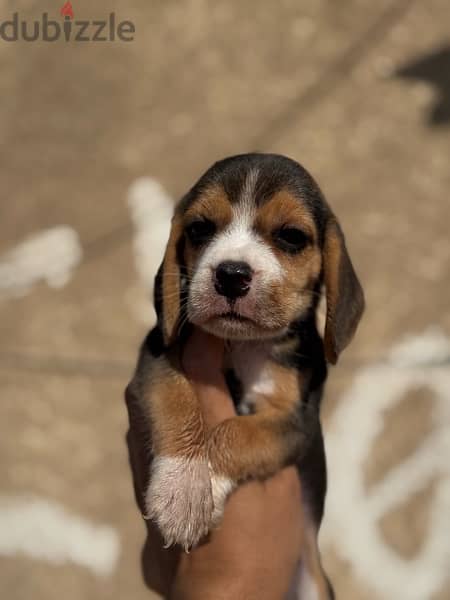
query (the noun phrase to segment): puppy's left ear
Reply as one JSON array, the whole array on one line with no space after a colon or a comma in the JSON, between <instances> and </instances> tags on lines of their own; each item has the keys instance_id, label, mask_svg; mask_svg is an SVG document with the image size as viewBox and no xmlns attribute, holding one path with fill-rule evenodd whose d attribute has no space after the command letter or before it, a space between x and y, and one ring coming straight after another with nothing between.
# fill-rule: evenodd
<instances>
[{"instance_id":1,"label":"puppy's left ear","mask_svg":"<svg viewBox=\"0 0 450 600\"><path fill-rule=\"evenodd\" d=\"M181 243L183 235L183 229L179 215L175 214L172 220L171 229L164 257L155 279L154 292L154 300L158 321L158 325L161 330L165 346L168 346L176 340L180 320L181 306L181 251Z\"/></svg>"},{"instance_id":2,"label":"puppy's left ear","mask_svg":"<svg viewBox=\"0 0 450 600\"><path fill-rule=\"evenodd\" d=\"M324 342L326 359L331 363L335 365L340 354L352 339L363 312L365 303L363 291L352 264L346 247L343 233L335 217L330 215L326 226L323 253L323 265L327 304Z\"/></svg>"}]
</instances>

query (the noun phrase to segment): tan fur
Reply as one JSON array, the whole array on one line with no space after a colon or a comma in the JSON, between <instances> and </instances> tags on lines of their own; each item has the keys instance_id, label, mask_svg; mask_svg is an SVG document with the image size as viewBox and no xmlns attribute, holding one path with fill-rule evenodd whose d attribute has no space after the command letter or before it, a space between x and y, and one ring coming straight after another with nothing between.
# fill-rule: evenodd
<instances>
[{"instance_id":1,"label":"tan fur","mask_svg":"<svg viewBox=\"0 0 450 600\"><path fill-rule=\"evenodd\" d=\"M266 239L268 243L271 243L271 234L273 230L288 224L301 228L317 242L317 230L313 219L307 208L303 205L286 190L277 193L259 208L255 224L257 229Z\"/></svg>"},{"instance_id":2,"label":"tan fur","mask_svg":"<svg viewBox=\"0 0 450 600\"><path fill-rule=\"evenodd\" d=\"M230 203L224 191L221 187L215 187L205 190L199 198L189 208L183 216L183 222L185 225L200 217L206 218L215 223L218 232L222 231L230 222L232 218L232 211ZM188 274L192 274L194 266L202 249L195 248L187 241L185 248L184 259Z\"/></svg>"},{"instance_id":3,"label":"tan fur","mask_svg":"<svg viewBox=\"0 0 450 600\"><path fill-rule=\"evenodd\" d=\"M231 206L228 198L222 187L216 186L205 189L192 205L188 208L184 215L184 221L188 222L197 217L202 216L215 222L219 231L225 227L231 220L232 216Z\"/></svg>"},{"instance_id":4,"label":"tan fur","mask_svg":"<svg viewBox=\"0 0 450 600\"><path fill-rule=\"evenodd\" d=\"M270 302L266 304L266 312L275 311L278 319L282 318L285 322L291 322L308 308L312 302L313 285L319 276L321 268L321 254L318 247L317 230L313 219L307 208L301 204L287 191L283 191L274 195L269 201L259 208L255 222L256 229L264 238L274 251L283 268L284 274L283 281L271 287ZM301 253L290 255L278 249L272 238L272 232L286 224L297 227L312 238L312 244L307 246Z\"/></svg>"},{"instance_id":5,"label":"tan fur","mask_svg":"<svg viewBox=\"0 0 450 600\"><path fill-rule=\"evenodd\" d=\"M146 493L145 502L147 518L151 518L157 523L167 546L178 542L187 550L198 542L210 529L214 508L205 439L205 429L197 398L190 383L180 371L173 367L178 363L175 351L152 362L148 376L152 386L144 385L144 393L140 400L148 416L152 432L152 447L153 459L149 486Z\"/></svg>"},{"instance_id":6,"label":"tan fur","mask_svg":"<svg viewBox=\"0 0 450 600\"><path fill-rule=\"evenodd\" d=\"M163 333L165 340L168 345L174 342L177 336L180 313L180 271L177 256L178 244L183 232L183 225L179 216L176 213L172 221L171 231L162 265L162 291L164 299L164 313L162 327Z\"/></svg>"},{"instance_id":7,"label":"tan fur","mask_svg":"<svg viewBox=\"0 0 450 600\"><path fill-rule=\"evenodd\" d=\"M147 385L142 399L151 423L153 433L152 442L154 454L168 456L182 456L188 458L196 458L204 452L205 433L203 420L198 401L191 384L181 371L173 368L174 360L170 361L165 356L157 359L153 362L149 376L151 387Z\"/></svg>"}]
</instances>

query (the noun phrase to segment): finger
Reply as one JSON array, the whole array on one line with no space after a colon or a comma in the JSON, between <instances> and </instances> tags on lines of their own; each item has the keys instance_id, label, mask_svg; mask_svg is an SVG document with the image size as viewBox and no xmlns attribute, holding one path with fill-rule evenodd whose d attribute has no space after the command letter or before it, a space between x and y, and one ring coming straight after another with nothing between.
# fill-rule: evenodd
<instances>
[{"instance_id":1,"label":"finger","mask_svg":"<svg viewBox=\"0 0 450 600\"><path fill-rule=\"evenodd\" d=\"M201 407L206 426L210 428L224 420L235 415L234 405L228 390L223 373L224 347L224 341L196 328L187 342L184 350L183 363L187 375L195 388Z\"/></svg>"}]
</instances>

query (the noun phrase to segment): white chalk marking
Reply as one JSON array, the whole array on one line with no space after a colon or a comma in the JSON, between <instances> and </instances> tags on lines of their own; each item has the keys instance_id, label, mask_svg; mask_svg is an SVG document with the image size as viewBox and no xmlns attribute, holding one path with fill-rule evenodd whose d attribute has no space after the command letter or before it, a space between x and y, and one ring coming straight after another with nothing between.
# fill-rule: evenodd
<instances>
[{"instance_id":1,"label":"white chalk marking","mask_svg":"<svg viewBox=\"0 0 450 600\"><path fill-rule=\"evenodd\" d=\"M135 231L133 244L137 269L142 283L148 287L152 288L154 277L162 260L169 235L174 204L172 199L164 189L161 184L149 177L138 178L131 186L128 195L128 202Z\"/></svg>"},{"instance_id":2,"label":"white chalk marking","mask_svg":"<svg viewBox=\"0 0 450 600\"><path fill-rule=\"evenodd\" d=\"M407 600L422 600L432 597L446 581L450 559L450 547L448 543L448 516L450 512L450 471L448 458L450 454L450 371L444 363L450 355L450 340L435 328L399 344L391 351L388 363L368 366L357 375L350 390L340 403L325 437L329 470L329 491L326 508L326 518L322 533L324 542L333 544L340 556L351 563L357 576L379 593L381 598L403 598ZM414 454L390 470L382 481L366 492L363 479L365 462L376 438L384 428L384 412L398 403L408 390L420 386L428 386L435 393L434 429L431 435L421 441ZM378 524L379 519L437 477L438 481L434 503L430 511L430 521L426 539L420 553L406 561L384 542Z\"/></svg>"},{"instance_id":3,"label":"white chalk marking","mask_svg":"<svg viewBox=\"0 0 450 600\"><path fill-rule=\"evenodd\" d=\"M133 311L140 321L150 324L154 319L154 313L148 297L153 288L154 278L162 260L169 235L174 202L159 182L149 177L143 177L134 181L128 192L128 202L135 231L133 243L135 262L140 281L145 290L145 295L133 290L129 298Z\"/></svg>"},{"instance_id":4,"label":"white chalk marking","mask_svg":"<svg viewBox=\"0 0 450 600\"><path fill-rule=\"evenodd\" d=\"M300 570L300 579L298 600L319 600L320 597L318 587L316 582L304 563L302 563Z\"/></svg>"},{"instance_id":5,"label":"white chalk marking","mask_svg":"<svg viewBox=\"0 0 450 600\"><path fill-rule=\"evenodd\" d=\"M71 562L91 570L95 575L107 576L114 570L120 551L120 541L116 530L109 526L92 523L82 517L72 514L63 506L53 501L41 497L0 497L0 555L9 557L17 555L22 555L56 565Z\"/></svg>"},{"instance_id":6,"label":"white chalk marking","mask_svg":"<svg viewBox=\"0 0 450 600\"><path fill-rule=\"evenodd\" d=\"M80 262L82 257L82 251L78 236L75 230L67 226L60 226L38 232L30 236L0 257L0 296L14 297L26 295L35 284L44 280L50 287L59 288L67 284L71 278L73 271Z\"/></svg>"}]
</instances>

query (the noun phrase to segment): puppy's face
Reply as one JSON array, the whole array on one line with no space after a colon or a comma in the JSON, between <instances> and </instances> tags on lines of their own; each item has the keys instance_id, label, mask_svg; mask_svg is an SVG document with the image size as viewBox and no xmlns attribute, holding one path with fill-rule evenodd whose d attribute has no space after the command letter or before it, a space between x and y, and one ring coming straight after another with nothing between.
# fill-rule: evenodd
<instances>
[{"instance_id":1,"label":"puppy's face","mask_svg":"<svg viewBox=\"0 0 450 600\"><path fill-rule=\"evenodd\" d=\"M305 204L287 189L278 189L263 201L258 196L258 179L262 174L256 169L250 169L242 181L242 186L231 198L224 186L216 183L203 189L183 214L183 229L185 233L184 259L188 278L190 282L187 303L188 318L193 323L218 336L229 339L253 339L277 336L284 332L291 322L306 312L313 302L314 288L321 271L321 253L318 242L318 232L312 215Z\"/></svg>"},{"instance_id":2,"label":"puppy's face","mask_svg":"<svg viewBox=\"0 0 450 600\"><path fill-rule=\"evenodd\" d=\"M349 257L341 229L314 180L301 165L283 156L264 154L246 154L232 157L216 163L200 179L176 208L165 256L155 284L155 301L159 324L166 346L174 343L185 319L222 338L243 340L277 337L283 334L292 323L316 306L321 282L326 283L327 313L324 341L327 359L334 364L340 352L351 341L364 307L363 293Z\"/></svg>"}]
</instances>

